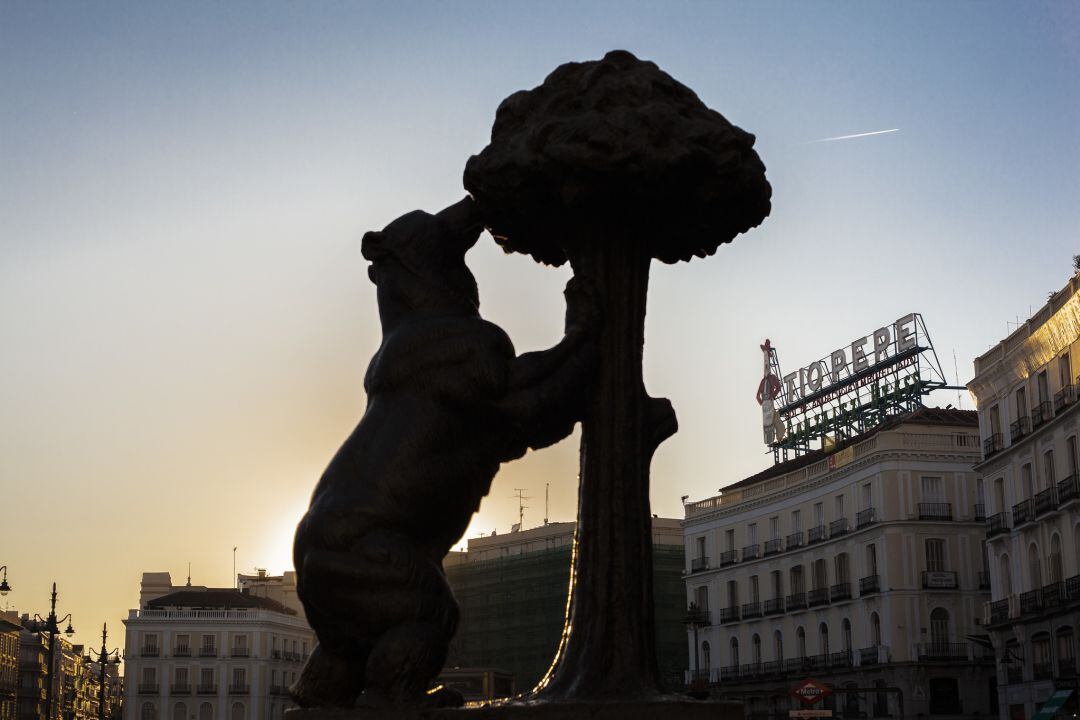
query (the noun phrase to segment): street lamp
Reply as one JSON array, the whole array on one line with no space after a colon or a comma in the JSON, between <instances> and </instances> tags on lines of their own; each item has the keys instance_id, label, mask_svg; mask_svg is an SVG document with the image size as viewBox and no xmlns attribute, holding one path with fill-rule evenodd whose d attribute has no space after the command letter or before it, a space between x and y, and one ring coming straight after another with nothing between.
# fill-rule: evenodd
<instances>
[{"instance_id":1,"label":"street lamp","mask_svg":"<svg viewBox=\"0 0 1080 720\"><path fill-rule=\"evenodd\" d=\"M3 577L0 581L0 596L4 596L13 589L11 587L8 583L7 578L7 565L2 565L0 569L3 573Z\"/></svg>"},{"instance_id":2,"label":"street lamp","mask_svg":"<svg viewBox=\"0 0 1080 720\"><path fill-rule=\"evenodd\" d=\"M100 665L99 684L99 720L105 720L106 716L105 710L106 706L106 669L109 664L119 665L121 661L118 648L108 652L107 645L107 624L103 623L102 640L102 645L99 651L88 649L87 659L91 662L95 662L93 655L97 655L96 662Z\"/></svg>"},{"instance_id":3,"label":"street lamp","mask_svg":"<svg viewBox=\"0 0 1080 720\"><path fill-rule=\"evenodd\" d=\"M72 626L70 613L62 618L57 618L56 611L56 602L57 598L56 583L54 582L52 586L50 614L44 619L39 614L34 615L33 624L29 629L37 634L48 636L48 675L46 687L46 711L45 720L52 720L53 684L55 649L55 637L60 633L59 624L67 620L67 626L63 632L66 636L70 637L75 633Z\"/></svg>"}]
</instances>

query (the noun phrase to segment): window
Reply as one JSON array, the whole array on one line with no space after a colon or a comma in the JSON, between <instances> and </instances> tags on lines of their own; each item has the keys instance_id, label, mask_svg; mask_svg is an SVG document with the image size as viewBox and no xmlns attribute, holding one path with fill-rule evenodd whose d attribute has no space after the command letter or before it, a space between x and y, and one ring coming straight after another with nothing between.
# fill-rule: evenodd
<instances>
[{"instance_id":1,"label":"window","mask_svg":"<svg viewBox=\"0 0 1080 720\"><path fill-rule=\"evenodd\" d=\"M1059 386L1063 389L1072 384L1072 378L1070 358L1069 354L1065 352L1059 359Z\"/></svg>"},{"instance_id":2,"label":"window","mask_svg":"<svg viewBox=\"0 0 1080 720\"><path fill-rule=\"evenodd\" d=\"M942 649L946 647L949 642L950 633L949 628L949 614L944 608L938 607L931 612L930 619L930 637L931 643L934 648Z\"/></svg>"},{"instance_id":3,"label":"window","mask_svg":"<svg viewBox=\"0 0 1080 720\"><path fill-rule=\"evenodd\" d=\"M839 495L834 498L834 519L840 519L844 517L844 495Z\"/></svg>"},{"instance_id":4,"label":"window","mask_svg":"<svg viewBox=\"0 0 1080 720\"><path fill-rule=\"evenodd\" d=\"M872 543L867 545L866 550L867 574L869 576L878 575L876 549L876 545Z\"/></svg>"},{"instance_id":5,"label":"window","mask_svg":"<svg viewBox=\"0 0 1080 720\"><path fill-rule=\"evenodd\" d=\"M152 702L143 702L141 709L141 720L156 720L157 716L156 708Z\"/></svg>"},{"instance_id":6,"label":"window","mask_svg":"<svg viewBox=\"0 0 1080 720\"><path fill-rule=\"evenodd\" d=\"M737 607L739 602L738 589L738 582L733 580L727 582L728 596L728 607L732 608Z\"/></svg>"},{"instance_id":7,"label":"window","mask_svg":"<svg viewBox=\"0 0 1080 720\"><path fill-rule=\"evenodd\" d=\"M812 580L814 589L821 589L827 587L828 583L827 574L827 566L825 558L820 558L812 564Z\"/></svg>"},{"instance_id":8,"label":"window","mask_svg":"<svg viewBox=\"0 0 1080 720\"><path fill-rule=\"evenodd\" d=\"M708 587L703 585L695 589L695 602L699 610L706 611L709 609Z\"/></svg>"},{"instance_id":9,"label":"window","mask_svg":"<svg viewBox=\"0 0 1080 720\"><path fill-rule=\"evenodd\" d=\"M735 551L735 533L734 529L730 529L725 532L726 538L726 549L729 551Z\"/></svg>"},{"instance_id":10,"label":"window","mask_svg":"<svg viewBox=\"0 0 1080 720\"><path fill-rule=\"evenodd\" d=\"M922 500L926 503L945 503L943 487L943 481L941 477L924 477L921 478Z\"/></svg>"},{"instance_id":11,"label":"window","mask_svg":"<svg viewBox=\"0 0 1080 720\"><path fill-rule=\"evenodd\" d=\"M212 689L215 685L215 672L213 668L200 668L200 686L205 689Z\"/></svg>"},{"instance_id":12,"label":"window","mask_svg":"<svg viewBox=\"0 0 1080 720\"><path fill-rule=\"evenodd\" d=\"M842 636L843 650L849 653L852 649L852 634L850 621L845 617L842 622Z\"/></svg>"},{"instance_id":13,"label":"window","mask_svg":"<svg viewBox=\"0 0 1080 720\"><path fill-rule=\"evenodd\" d=\"M231 711L230 720L244 720L245 714L245 709L243 703L236 702L232 704Z\"/></svg>"},{"instance_id":14,"label":"window","mask_svg":"<svg viewBox=\"0 0 1080 720\"><path fill-rule=\"evenodd\" d=\"M875 612L871 614L870 622L871 628L871 644L876 647L882 645L881 636L881 632L880 619L877 613Z\"/></svg>"},{"instance_id":15,"label":"window","mask_svg":"<svg viewBox=\"0 0 1080 720\"><path fill-rule=\"evenodd\" d=\"M790 570L790 580L791 592L794 594L805 592L803 573L803 569L801 565L795 565Z\"/></svg>"},{"instance_id":16,"label":"window","mask_svg":"<svg viewBox=\"0 0 1080 720\"><path fill-rule=\"evenodd\" d=\"M213 712L213 706L207 702L200 704L198 720L213 720L214 713Z\"/></svg>"},{"instance_id":17,"label":"window","mask_svg":"<svg viewBox=\"0 0 1080 720\"><path fill-rule=\"evenodd\" d=\"M796 632L797 646L797 656L801 658L807 656L806 649L805 630L802 626L798 627Z\"/></svg>"},{"instance_id":18,"label":"window","mask_svg":"<svg viewBox=\"0 0 1080 720\"><path fill-rule=\"evenodd\" d=\"M872 483L865 483L862 487L862 505L864 509L869 509L873 507Z\"/></svg>"},{"instance_id":19,"label":"window","mask_svg":"<svg viewBox=\"0 0 1080 720\"><path fill-rule=\"evenodd\" d=\"M835 559L835 580L837 584L849 583L849 570L848 553L839 553Z\"/></svg>"},{"instance_id":20,"label":"window","mask_svg":"<svg viewBox=\"0 0 1080 720\"><path fill-rule=\"evenodd\" d=\"M780 520L778 516L770 518L769 522L770 526L770 539L775 540L780 538Z\"/></svg>"},{"instance_id":21,"label":"window","mask_svg":"<svg viewBox=\"0 0 1080 720\"><path fill-rule=\"evenodd\" d=\"M1049 402L1049 390L1047 373L1044 369L1037 377L1039 404ZM1043 417L1044 421L1049 418Z\"/></svg>"},{"instance_id":22,"label":"window","mask_svg":"<svg viewBox=\"0 0 1080 720\"><path fill-rule=\"evenodd\" d=\"M1075 666L1075 654L1074 633L1071 627L1058 629L1058 655L1059 663L1066 663Z\"/></svg>"},{"instance_id":23,"label":"window","mask_svg":"<svg viewBox=\"0 0 1080 720\"><path fill-rule=\"evenodd\" d=\"M994 480L994 489L996 505L995 510L1000 513L1006 511L1006 501L1004 489L1004 477Z\"/></svg>"},{"instance_id":24,"label":"window","mask_svg":"<svg viewBox=\"0 0 1080 720\"><path fill-rule=\"evenodd\" d=\"M995 436L1001 432L1000 425L1000 411L998 405L995 405L990 408L989 413L990 433Z\"/></svg>"},{"instance_id":25,"label":"window","mask_svg":"<svg viewBox=\"0 0 1080 720\"><path fill-rule=\"evenodd\" d=\"M233 668L232 673L232 687L238 689L246 687L246 668Z\"/></svg>"},{"instance_id":26,"label":"window","mask_svg":"<svg viewBox=\"0 0 1080 720\"><path fill-rule=\"evenodd\" d=\"M759 579L757 575L753 575L750 579L751 596L750 601L757 604L760 600L759 591Z\"/></svg>"},{"instance_id":27,"label":"window","mask_svg":"<svg viewBox=\"0 0 1080 720\"><path fill-rule=\"evenodd\" d=\"M774 659L781 662L784 658L783 645L783 638L782 633L779 629L774 632Z\"/></svg>"},{"instance_id":28,"label":"window","mask_svg":"<svg viewBox=\"0 0 1080 720\"><path fill-rule=\"evenodd\" d=\"M216 635L204 634L201 638L201 652L205 654L211 654L215 653L216 645Z\"/></svg>"},{"instance_id":29,"label":"window","mask_svg":"<svg viewBox=\"0 0 1080 720\"><path fill-rule=\"evenodd\" d=\"M711 649L708 641L704 641L701 646L702 652L703 667L702 668L705 672L706 677L708 677L711 666Z\"/></svg>"},{"instance_id":30,"label":"window","mask_svg":"<svg viewBox=\"0 0 1080 720\"><path fill-rule=\"evenodd\" d=\"M748 525L748 545L753 545L757 543L757 523L752 523Z\"/></svg>"},{"instance_id":31,"label":"window","mask_svg":"<svg viewBox=\"0 0 1080 720\"><path fill-rule=\"evenodd\" d=\"M730 665L734 667L739 667L739 650L737 638L732 638L730 644Z\"/></svg>"},{"instance_id":32,"label":"window","mask_svg":"<svg viewBox=\"0 0 1080 720\"><path fill-rule=\"evenodd\" d=\"M175 638L175 653L185 653L189 651L190 645L189 634L178 634Z\"/></svg>"},{"instance_id":33,"label":"window","mask_svg":"<svg viewBox=\"0 0 1080 720\"><path fill-rule=\"evenodd\" d=\"M1002 598L1007 598L1012 595L1013 591L1011 579L1011 572L1009 558L1008 554L1004 554L1000 557L999 564L999 574L1002 590Z\"/></svg>"},{"instance_id":34,"label":"window","mask_svg":"<svg viewBox=\"0 0 1080 720\"><path fill-rule=\"evenodd\" d=\"M1030 499L1034 497L1035 493L1032 468L1031 464L1024 464L1021 469L1020 479L1021 485L1020 491L1024 499Z\"/></svg>"},{"instance_id":35,"label":"window","mask_svg":"<svg viewBox=\"0 0 1080 720\"><path fill-rule=\"evenodd\" d=\"M926 561L926 569L930 572L941 572L946 570L945 555L945 541L942 539L928 539L925 541Z\"/></svg>"},{"instance_id":36,"label":"window","mask_svg":"<svg viewBox=\"0 0 1080 720\"><path fill-rule=\"evenodd\" d=\"M1041 557L1038 546L1034 543L1030 543L1028 549L1029 589L1034 590L1039 589L1042 585L1041 563L1040 561Z\"/></svg>"},{"instance_id":37,"label":"window","mask_svg":"<svg viewBox=\"0 0 1080 720\"><path fill-rule=\"evenodd\" d=\"M781 571L776 570L771 573L772 578L773 598L776 599L780 599L783 595L783 587Z\"/></svg>"},{"instance_id":38,"label":"window","mask_svg":"<svg viewBox=\"0 0 1080 720\"><path fill-rule=\"evenodd\" d=\"M142 684L148 686L152 686L156 684L156 667L144 667L142 674Z\"/></svg>"},{"instance_id":39,"label":"window","mask_svg":"<svg viewBox=\"0 0 1080 720\"><path fill-rule=\"evenodd\" d=\"M1032 645L1033 665L1038 666L1049 667L1051 662L1050 649L1050 636L1045 633L1035 636L1032 640Z\"/></svg>"},{"instance_id":40,"label":"window","mask_svg":"<svg viewBox=\"0 0 1080 720\"><path fill-rule=\"evenodd\" d=\"M1060 582L1064 580L1061 553L1061 545L1060 536L1055 532L1051 537L1051 551L1048 560L1048 579L1050 583Z\"/></svg>"},{"instance_id":41,"label":"window","mask_svg":"<svg viewBox=\"0 0 1080 720\"><path fill-rule=\"evenodd\" d=\"M756 665L760 664L761 660L761 643L760 636L755 633L752 638L752 662Z\"/></svg>"},{"instance_id":42,"label":"window","mask_svg":"<svg viewBox=\"0 0 1080 720\"><path fill-rule=\"evenodd\" d=\"M1077 452L1077 439L1075 435L1066 438L1066 445L1070 471L1070 474L1074 476L1080 473L1080 459Z\"/></svg>"},{"instance_id":43,"label":"window","mask_svg":"<svg viewBox=\"0 0 1080 720\"><path fill-rule=\"evenodd\" d=\"M1044 453L1043 462L1043 488L1048 489L1054 487L1056 482L1056 477L1054 461L1054 453L1052 448Z\"/></svg>"},{"instance_id":44,"label":"window","mask_svg":"<svg viewBox=\"0 0 1080 720\"><path fill-rule=\"evenodd\" d=\"M187 715L186 704L182 702L178 702L174 704L173 713L173 720L188 720Z\"/></svg>"},{"instance_id":45,"label":"window","mask_svg":"<svg viewBox=\"0 0 1080 720\"><path fill-rule=\"evenodd\" d=\"M155 654L158 650L158 635L153 633L148 633L143 635L143 648Z\"/></svg>"},{"instance_id":46,"label":"window","mask_svg":"<svg viewBox=\"0 0 1080 720\"><path fill-rule=\"evenodd\" d=\"M697 558L702 559L706 558L706 553L705 548L706 538L703 536L696 539L697 554Z\"/></svg>"},{"instance_id":47,"label":"window","mask_svg":"<svg viewBox=\"0 0 1080 720\"><path fill-rule=\"evenodd\" d=\"M1022 384L1017 390L1015 394L1016 419L1026 418L1029 414L1025 388Z\"/></svg>"},{"instance_id":48,"label":"window","mask_svg":"<svg viewBox=\"0 0 1080 720\"><path fill-rule=\"evenodd\" d=\"M824 622L819 625L819 634L820 652L824 655L828 655L830 651L828 625Z\"/></svg>"},{"instance_id":49,"label":"window","mask_svg":"<svg viewBox=\"0 0 1080 720\"><path fill-rule=\"evenodd\" d=\"M792 532L797 533L802 531L801 519L801 515L800 510L793 510L791 515L792 521Z\"/></svg>"},{"instance_id":50,"label":"window","mask_svg":"<svg viewBox=\"0 0 1080 720\"><path fill-rule=\"evenodd\" d=\"M174 682L177 687L188 687L188 669L185 667L175 667Z\"/></svg>"},{"instance_id":51,"label":"window","mask_svg":"<svg viewBox=\"0 0 1080 720\"><path fill-rule=\"evenodd\" d=\"M814 520L815 526L820 526L824 525L824 516L823 503L814 503L813 509L814 511Z\"/></svg>"}]
</instances>

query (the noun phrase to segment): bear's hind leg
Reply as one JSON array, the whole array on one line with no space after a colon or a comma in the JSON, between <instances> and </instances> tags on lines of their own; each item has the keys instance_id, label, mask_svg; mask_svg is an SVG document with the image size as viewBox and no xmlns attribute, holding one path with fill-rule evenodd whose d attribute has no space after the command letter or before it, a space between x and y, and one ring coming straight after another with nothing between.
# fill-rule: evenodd
<instances>
[{"instance_id":1,"label":"bear's hind leg","mask_svg":"<svg viewBox=\"0 0 1080 720\"><path fill-rule=\"evenodd\" d=\"M296 703L302 708L319 706L352 707L363 686L364 663L334 655L327 651L320 642L314 648L305 665L297 682L289 688L290 694Z\"/></svg>"},{"instance_id":2,"label":"bear's hind leg","mask_svg":"<svg viewBox=\"0 0 1080 720\"><path fill-rule=\"evenodd\" d=\"M444 626L436 622L415 621L401 624L390 629L379 638L369 655L365 673L366 686L360 704L410 704L423 700L433 678L441 671L446 658L448 639ZM433 698L439 704L461 704L460 697L446 691Z\"/></svg>"}]
</instances>

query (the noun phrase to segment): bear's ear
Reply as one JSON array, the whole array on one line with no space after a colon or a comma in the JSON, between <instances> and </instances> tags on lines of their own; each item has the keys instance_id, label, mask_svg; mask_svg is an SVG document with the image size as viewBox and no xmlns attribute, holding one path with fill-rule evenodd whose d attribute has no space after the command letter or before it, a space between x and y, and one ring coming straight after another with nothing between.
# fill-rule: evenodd
<instances>
[{"instance_id":1,"label":"bear's ear","mask_svg":"<svg viewBox=\"0 0 1080 720\"><path fill-rule=\"evenodd\" d=\"M387 252L384 245L385 237L383 231L367 231L362 238L361 248L362 256L366 259L373 262L385 256Z\"/></svg>"},{"instance_id":2,"label":"bear's ear","mask_svg":"<svg viewBox=\"0 0 1080 720\"><path fill-rule=\"evenodd\" d=\"M436 214L436 217L450 228L452 236L460 239L463 253L474 245L484 228L483 219L477 206L471 196L467 196L458 202L445 208Z\"/></svg>"}]
</instances>

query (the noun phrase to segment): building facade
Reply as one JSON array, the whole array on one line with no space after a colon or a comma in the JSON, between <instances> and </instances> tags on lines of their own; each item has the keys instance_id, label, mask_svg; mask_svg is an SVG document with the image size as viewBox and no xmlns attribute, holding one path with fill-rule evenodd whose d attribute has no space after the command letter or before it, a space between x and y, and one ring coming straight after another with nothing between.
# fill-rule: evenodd
<instances>
[{"instance_id":1,"label":"building facade","mask_svg":"<svg viewBox=\"0 0 1080 720\"><path fill-rule=\"evenodd\" d=\"M124 719L129 720L280 720L285 709L292 706L288 692L315 644L314 633L295 607L289 607L269 597L240 589L174 586L168 573L144 573L138 609L130 610L126 621ZM260 587L288 585L288 578L276 582L262 574ZM290 593L286 588L283 597L296 597L294 581Z\"/></svg>"},{"instance_id":2,"label":"building facade","mask_svg":"<svg viewBox=\"0 0 1080 720\"><path fill-rule=\"evenodd\" d=\"M561 522L521 531L470 539L464 552L451 552L444 561L447 578L460 607L459 627L451 645L446 667L498 669L512 674L517 692L530 690L544 675L553 661L564 627L575 522ZM682 530L678 519L653 518L653 561L658 663L662 677L680 679L686 668L683 622L685 592L682 577Z\"/></svg>"},{"instance_id":3,"label":"building facade","mask_svg":"<svg viewBox=\"0 0 1080 720\"><path fill-rule=\"evenodd\" d=\"M794 705L789 690L799 681L810 677L833 689L825 705L846 717L973 717L997 712L993 659L979 622L990 589L984 566L984 514L979 482L970 467L979 460L979 439L975 412L925 408L889 421L825 454L822 450L780 464L726 488L716 497L686 504L684 524L688 638L692 685L715 696L743 700L749 717L786 718Z\"/></svg>"},{"instance_id":4,"label":"building facade","mask_svg":"<svg viewBox=\"0 0 1080 720\"><path fill-rule=\"evenodd\" d=\"M20 650L20 637L22 626L16 613L0 612L0 720L16 720L17 708L18 673Z\"/></svg>"},{"instance_id":5,"label":"building facade","mask_svg":"<svg viewBox=\"0 0 1080 720\"><path fill-rule=\"evenodd\" d=\"M978 405L983 457L975 469L986 481L989 506L987 528L992 597L986 608L985 619L999 660L998 671L1000 718L1024 720L1057 689L1077 686L1076 633L1080 628L1080 463L1078 456L1080 412L1077 408L1077 358L1080 351L1080 277L1078 273L1029 320L975 361L975 376L968 386Z\"/></svg>"}]
</instances>

